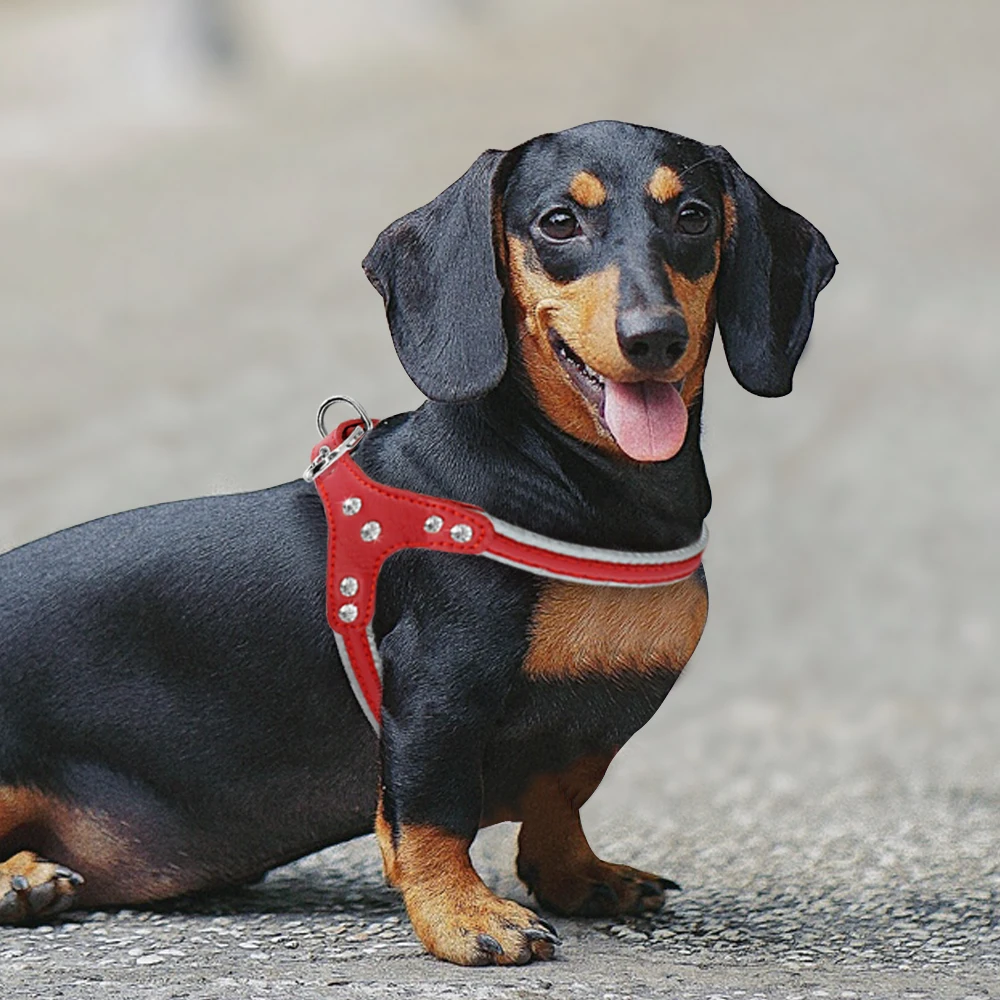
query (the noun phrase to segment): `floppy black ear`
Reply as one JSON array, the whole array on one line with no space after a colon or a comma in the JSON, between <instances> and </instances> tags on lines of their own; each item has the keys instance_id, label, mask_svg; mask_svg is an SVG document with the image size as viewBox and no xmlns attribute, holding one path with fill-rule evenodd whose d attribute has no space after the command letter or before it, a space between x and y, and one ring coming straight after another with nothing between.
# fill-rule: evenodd
<instances>
[{"instance_id":1,"label":"floppy black ear","mask_svg":"<svg viewBox=\"0 0 1000 1000\"><path fill-rule=\"evenodd\" d=\"M778 203L745 173L722 146L710 149L722 170L733 218L726 221L732 228L723 248L716 288L717 318L729 366L740 385L760 396L781 396L791 391L793 371L807 341L812 324L816 297L833 275L837 262L824 236L803 217Z\"/></svg>"},{"instance_id":2,"label":"floppy black ear","mask_svg":"<svg viewBox=\"0 0 1000 1000\"><path fill-rule=\"evenodd\" d=\"M462 177L431 202L401 218L382 232L362 264L367 277L383 297L394 346L405 370L419 389L430 399L455 402L477 398L498 385L506 369L508 348L502 317L503 290L497 272L493 227L494 185L499 167L506 154L492 149L482 154Z\"/></svg>"}]
</instances>

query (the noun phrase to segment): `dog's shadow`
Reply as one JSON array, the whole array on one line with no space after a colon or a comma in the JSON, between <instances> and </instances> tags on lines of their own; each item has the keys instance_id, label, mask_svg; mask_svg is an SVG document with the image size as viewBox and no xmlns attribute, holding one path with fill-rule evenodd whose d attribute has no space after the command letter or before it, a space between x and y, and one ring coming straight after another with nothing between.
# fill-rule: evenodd
<instances>
[{"instance_id":1,"label":"dog's shadow","mask_svg":"<svg viewBox=\"0 0 1000 1000\"><path fill-rule=\"evenodd\" d=\"M348 914L373 917L405 912L399 895L384 883L378 849L373 837L365 837L329 848L271 871L255 882L203 892L156 903L143 908L160 914L213 916L273 914L331 916Z\"/></svg>"},{"instance_id":2,"label":"dog's shadow","mask_svg":"<svg viewBox=\"0 0 1000 1000\"><path fill-rule=\"evenodd\" d=\"M882 884L859 887L788 884L764 876L740 888L690 884L681 893L669 893L663 910L645 917L623 917L580 920L551 916L566 939L584 939L593 932L615 938L631 948L665 950L680 962L698 962L709 954L717 959L728 953L735 960L775 961L788 966L826 961L831 954L864 968L912 962L915 967L972 958L999 941L995 916L1000 910L1000 887L983 885L975 894L942 886ZM330 848L270 872L257 883L156 904L149 908L158 913L202 917L284 915L293 919L310 917L356 923L377 923L394 916L406 922L401 897L384 883L379 852L372 836ZM500 894L535 907L513 873L514 839L512 829L482 831L472 856L485 881Z\"/></svg>"},{"instance_id":3,"label":"dog's shadow","mask_svg":"<svg viewBox=\"0 0 1000 1000\"><path fill-rule=\"evenodd\" d=\"M373 835L331 847L271 871L255 882L191 895L155 903L142 908L163 914L215 916L272 914L328 916L350 915L356 918L376 918L394 914L406 916L401 896L384 882L379 850ZM516 850L516 826L503 823L480 832L472 851L474 863L489 885L500 894L529 906L533 904L515 874L513 860Z\"/></svg>"}]
</instances>

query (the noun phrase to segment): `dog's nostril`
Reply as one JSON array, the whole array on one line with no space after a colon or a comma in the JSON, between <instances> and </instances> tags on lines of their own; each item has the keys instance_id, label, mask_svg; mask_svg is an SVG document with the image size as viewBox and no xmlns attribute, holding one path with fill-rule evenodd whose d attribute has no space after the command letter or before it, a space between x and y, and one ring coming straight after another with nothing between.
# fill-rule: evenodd
<instances>
[{"instance_id":1,"label":"dog's nostril","mask_svg":"<svg viewBox=\"0 0 1000 1000\"><path fill-rule=\"evenodd\" d=\"M648 342L640 340L634 342L628 346L627 351L628 355L633 358L640 358L649 354L650 348Z\"/></svg>"},{"instance_id":2,"label":"dog's nostril","mask_svg":"<svg viewBox=\"0 0 1000 1000\"><path fill-rule=\"evenodd\" d=\"M683 356L685 349L685 345L679 343L675 343L664 350L664 359L667 366L672 367Z\"/></svg>"}]
</instances>

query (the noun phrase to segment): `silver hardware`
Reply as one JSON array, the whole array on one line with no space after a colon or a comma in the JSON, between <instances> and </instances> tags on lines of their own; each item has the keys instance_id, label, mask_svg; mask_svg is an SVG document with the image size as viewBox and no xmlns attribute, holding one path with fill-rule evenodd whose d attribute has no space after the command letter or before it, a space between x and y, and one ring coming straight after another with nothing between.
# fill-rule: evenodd
<instances>
[{"instance_id":1,"label":"silver hardware","mask_svg":"<svg viewBox=\"0 0 1000 1000\"><path fill-rule=\"evenodd\" d=\"M369 521L364 524L361 529L360 534L363 541L370 542L376 540L382 532L382 525L377 521Z\"/></svg>"},{"instance_id":2,"label":"silver hardware","mask_svg":"<svg viewBox=\"0 0 1000 1000\"><path fill-rule=\"evenodd\" d=\"M359 584L357 579L348 575L341 580L339 589L341 594L346 597L354 597L358 592L359 588Z\"/></svg>"},{"instance_id":3,"label":"silver hardware","mask_svg":"<svg viewBox=\"0 0 1000 1000\"><path fill-rule=\"evenodd\" d=\"M459 524L452 527L450 531L451 538L456 542L465 543L469 542L473 536L473 530L469 525L463 524Z\"/></svg>"},{"instance_id":4,"label":"silver hardware","mask_svg":"<svg viewBox=\"0 0 1000 1000\"><path fill-rule=\"evenodd\" d=\"M362 506L362 501L356 497L351 497L343 500L341 508L344 515L351 516L359 512Z\"/></svg>"},{"instance_id":5,"label":"silver hardware","mask_svg":"<svg viewBox=\"0 0 1000 1000\"><path fill-rule=\"evenodd\" d=\"M444 522L442 518L436 515L432 515L426 519L423 525L425 532L432 533L438 532L442 529Z\"/></svg>"},{"instance_id":6,"label":"silver hardware","mask_svg":"<svg viewBox=\"0 0 1000 1000\"><path fill-rule=\"evenodd\" d=\"M341 443L332 449L325 445L321 446L315 458L303 473L303 479L308 482L312 482L341 457L353 450L373 427L373 423L364 410L352 397L337 395L325 399L317 412L317 427L322 437L326 438L328 434L325 423L325 416L328 409L337 402L344 402L353 407L362 421L362 426L355 427Z\"/></svg>"},{"instance_id":7,"label":"silver hardware","mask_svg":"<svg viewBox=\"0 0 1000 1000\"><path fill-rule=\"evenodd\" d=\"M363 423L364 427L363 433L366 433L372 429L373 423L359 403L349 396L343 395L334 395L323 401L317 413L317 427L321 436L325 438L329 433L325 425L325 416L328 409L337 402L344 402L353 407Z\"/></svg>"},{"instance_id":8,"label":"silver hardware","mask_svg":"<svg viewBox=\"0 0 1000 1000\"><path fill-rule=\"evenodd\" d=\"M338 616L343 622L348 623L355 621L358 616L358 609L356 605L352 603L348 603L341 606L338 612Z\"/></svg>"}]
</instances>

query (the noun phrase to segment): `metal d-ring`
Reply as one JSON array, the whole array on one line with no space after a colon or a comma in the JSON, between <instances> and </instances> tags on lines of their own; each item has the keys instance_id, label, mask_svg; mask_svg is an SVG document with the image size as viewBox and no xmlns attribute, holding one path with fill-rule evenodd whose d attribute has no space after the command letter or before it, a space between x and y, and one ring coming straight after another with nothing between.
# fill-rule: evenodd
<instances>
[{"instance_id":1,"label":"metal d-ring","mask_svg":"<svg viewBox=\"0 0 1000 1000\"><path fill-rule=\"evenodd\" d=\"M322 438L326 438L329 433L325 425L325 416L328 409L337 402L345 402L353 408L361 419L364 426L363 434L372 429L373 423L361 405L351 397L344 395L333 395L322 402L317 413L317 427Z\"/></svg>"},{"instance_id":2,"label":"metal d-ring","mask_svg":"<svg viewBox=\"0 0 1000 1000\"><path fill-rule=\"evenodd\" d=\"M325 424L325 416L328 409L337 402L344 402L353 407L362 421L362 425L354 427L344 440L332 449L325 444L320 447L315 458L303 473L303 477L307 482L311 482L345 454L353 450L373 427L373 422L359 403L351 397L343 395L333 395L322 402L317 413L317 427L322 438L327 438L329 433Z\"/></svg>"}]
</instances>

